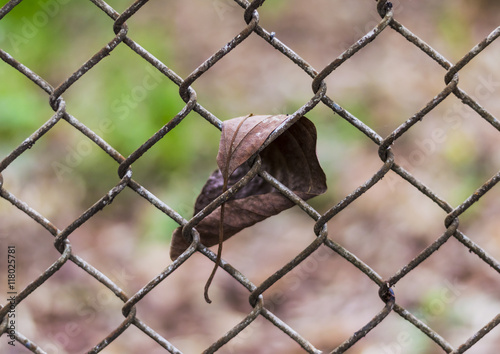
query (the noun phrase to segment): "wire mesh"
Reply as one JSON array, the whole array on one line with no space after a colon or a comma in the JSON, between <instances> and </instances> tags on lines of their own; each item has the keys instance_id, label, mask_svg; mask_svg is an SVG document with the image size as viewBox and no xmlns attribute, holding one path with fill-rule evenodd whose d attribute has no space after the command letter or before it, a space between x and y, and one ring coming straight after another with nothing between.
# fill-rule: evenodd
<instances>
[{"instance_id":1,"label":"wire mesh","mask_svg":"<svg viewBox=\"0 0 500 354\"><path fill-rule=\"evenodd\" d=\"M281 41L278 34L266 30L260 23L259 8L266 5L264 0L237 0L224 6L239 6L244 9L243 24L239 33L184 78L175 72L130 37L126 21L132 18L148 1L137 1L120 14L104 1L91 0L94 5L114 21L112 38L56 88L10 54L0 49L0 57L21 75L25 76L48 95L50 107L55 112L48 120L1 160L0 173L4 173L12 163L35 145L39 139L64 121L85 136L115 161L120 181L64 229L60 229L38 211L11 193L0 174L0 196L48 231L54 236L54 246L61 255L44 272L16 294L12 301L4 303L0 311L1 324L0 333L33 353L45 353L44 348L23 335L21 328L13 329L9 327L9 313L22 306L24 300L43 285L67 263L72 262L102 284L123 303L121 324L109 333L103 333L102 340L89 349L90 353L101 352L119 336L125 336L130 327L134 326L170 353L181 353L182 349L174 346L169 340L168 333L163 335L140 319L139 302L157 286L180 268L196 253L201 253L214 263L217 255L200 243L195 226L204 216L199 214L188 220L172 207L133 179L133 165L150 149L177 127L189 113L195 112L220 131L223 122L198 102L197 93L191 86L221 60L251 37L257 37L278 51L311 78L312 95L294 112L290 112L287 122L288 126L318 106L323 105L357 129L376 145L381 162L378 171L336 204L324 212L320 212L301 199L266 171L255 165L259 175L299 207L314 223L313 231L317 237L303 250L259 284L252 283L244 274L222 259L221 268L248 290L248 300L252 309L242 320L208 347L204 352L212 353L227 345L257 319L264 319L291 338L304 352L317 353L323 352L266 306L266 291L321 249L329 249L349 262L378 287L378 295L382 302L375 316L341 344L327 350L332 353L344 353L384 321L391 312L396 313L439 346L445 353L462 353L467 351L497 326L500 321L500 314L495 315L462 344L454 346L410 311L396 302L398 292L394 286L452 239L456 240L499 274L500 263L459 229L459 217L497 184L500 179L500 172L479 186L476 191L455 208L408 171L396 163L392 146L449 96L453 95L474 111L498 133L500 121L459 86L459 74L469 63L500 36L500 26L469 51L457 63L452 63L395 19L391 2L378 0L376 6L380 18L377 24L321 70L317 70ZM166 124L132 153L125 157L98 134L69 113L63 96L108 55L112 55L119 46L126 46L179 87L179 95L185 103L184 107ZM342 107L329 97L325 81L334 71L372 43L383 31L394 31L437 63L444 71L444 84L441 91L424 106L384 138L365 123ZM71 239L77 229L106 207L124 190L132 191L192 233L193 241L188 250L134 294L129 294L88 261L73 252ZM444 231L415 257L385 279L360 258L338 243L330 235L326 224L382 180L391 170L444 211ZM11 0L0 9L0 20L6 17L21 1ZM283 132L278 130L269 137L267 144ZM214 209L224 201L216 200L211 205Z\"/></svg>"}]
</instances>

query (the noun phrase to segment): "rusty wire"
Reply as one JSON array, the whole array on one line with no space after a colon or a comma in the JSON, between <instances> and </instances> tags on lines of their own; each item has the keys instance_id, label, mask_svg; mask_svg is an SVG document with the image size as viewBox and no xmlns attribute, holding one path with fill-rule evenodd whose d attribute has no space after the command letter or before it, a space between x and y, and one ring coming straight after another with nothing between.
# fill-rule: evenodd
<instances>
[{"instance_id":1,"label":"rusty wire","mask_svg":"<svg viewBox=\"0 0 500 354\"><path fill-rule=\"evenodd\" d=\"M137 1L120 14L102 0L90 0L101 10L115 21L107 44L58 86L54 88L45 80L0 48L0 58L30 80L49 95L49 103L54 112L53 116L10 153L0 161L0 196L22 211L54 236L54 246L62 254L47 270L18 294L15 305L19 307L23 300L60 269L68 261L73 262L101 283L123 302L123 322L111 333L103 334L103 339L88 351L92 353L100 352L132 325L139 329L170 353L182 353L179 349L141 320L136 313L136 304L156 286L173 273L197 251L215 263L216 255L201 243L195 227L205 216L223 203L257 174L297 205L315 222L314 231L316 238L303 250L260 284L254 284L243 274L226 261L221 260L221 267L248 290L251 310L246 317L207 349L206 353L213 353L230 341L257 318L264 318L289 336L307 353L318 353L322 352L265 306L265 291L321 247L329 248L352 264L378 286L382 304L377 315L337 348L332 348L331 353L343 353L379 324L393 310L436 343L447 353L463 353L500 323L500 315L495 316L463 344L455 348L436 332L396 302L397 296L392 288L451 238L455 239L500 274L500 263L458 229L460 216L499 182L500 172L487 181L462 203L454 208L407 171L395 163L391 146L418 122L450 95L454 95L471 108L495 129L500 131L500 121L459 87L459 72L476 56L500 36L500 26L454 64L449 61L396 20L389 1L379 0L376 5L381 22L321 70L317 70L282 42L274 32L270 33L260 25L258 8L264 5L265 0L234 0L244 11L242 31L206 60L184 79L129 37L126 20L135 15L148 0ZM191 85L221 59L252 35L257 35L293 62L312 78L312 96L279 127L270 135L261 150L310 110L322 103L359 130L378 146L381 163L380 169L364 183L326 212L320 213L261 168L259 159L255 160L252 168L244 178L192 218L188 220L141 185L132 179L133 163L172 130L193 110L220 130L222 121L198 103L196 93ZM102 138L66 111L63 94L83 76L121 44L128 47L178 86L180 96L186 104L171 120L128 157L124 157ZM351 57L368 45L382 32L392 30L398 33L444 68L444 85L441 92L385 138L333 101L327 94L327 87L324 80ZM1 172L62 120L64 120L87 137L117 162L117 171L121 181L62 231L37 211L11 193L1 177ZM127 294L105 275L72 251L70 239L73 232L106 206L127 187L181 225L185 236L192 239L192 244L181 256L135 294ZM384 279L358 257L329 237L326 223L381 180L391 169L446 212L443 233L430 245L388 279ZM44 353L43 348L16 331L16 341L34 353ZM0 9L0 20L7 15L20 1L11 0ZM4 304L0 310L0 318L5 317L10 306ZM0 334L7 333L6 321L0 327Z\"/></svg>"}]
</instances>

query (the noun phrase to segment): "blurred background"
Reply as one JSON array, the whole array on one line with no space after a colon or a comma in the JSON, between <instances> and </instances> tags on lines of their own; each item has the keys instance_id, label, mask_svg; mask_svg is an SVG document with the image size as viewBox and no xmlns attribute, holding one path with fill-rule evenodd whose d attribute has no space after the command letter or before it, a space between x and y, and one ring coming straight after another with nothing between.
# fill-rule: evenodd
<instances>
[{"instance_id":1,"label":"blurred background","mask_svg":"<svg viewBox=\"0 0 500 354\"><path fill-rule=\"evenodd\" d=\"M127 157L183 108L178 87L122 43L113 52L71 86L64 94L68 112ZM328 96L384 138L444 89L444 69L389 27L369 45L326 78ZM452 94L393 145L396 161L455 208L500 169L500 133ZM359 330L383 307L376 285L354 266L324 247L264 293L265 306L318 348L328 352ZM4 188L43 215L62 230L119 182L116 162L65 121L61 121L3 172ZM389 278L444 232L444 211L392 171L386 177L328 223L329 237L348 249L384 278ZM395 285L396 300L457 348L500 312L500 275L456 240L451 238L441 249ZM0 21L0 47L56 87L113 38L113 21L91 2L56 0L23 1ZM108 206L69 236L73 252L92 264L131 296L171 263L168 255L171 235L178 224L128 188ZM184 353L200 353L251 312L247 290L220 269L212 285L210 306L203 300L203 287L213 264L197 253L137 304L137 316ZM222 120L244 115L292 113L312 97L311 77L254 33L193 84L200 104ZM17 307L18 330L50 353L79 353L89 350L122 322L120 299L70 261ZM129 36L183 78L245 28L242 9L230 0L151 1L128 21ZM269 0L259 9L260 25L320 71L380 21L374 0ZM220 132L194 111L132 166L134 179L187 219L192 216L194 201L215 166ZM500 3L496 0L393 1L396 19L454 64L500 24ZM306 116L318 127L318 157L327 176L328 192L309 203L322 214L371 177L381 166L377 145L321 103ZM314 239L313 220L296 207L241 232L226 242L223 257L257 285L294 257ZM53 115L46 93L3 61L0 65L0 156L1 160ZM60 257L53 245L53 236L3 198L0 202L1 269L5 269L6 245L17 245L17 287L21 290ZM394 312L347 353L443 353L442 349ZM500 117L500 41L495 41L460 72L460 86L494 116ZM495 187L460 217L460 230L494 257L500 259L499 188ZM303 353L297 343L260 317L219 352L224 353ZM162 348L133 325L102 352L107 353L165 352ZM492 354L500 344L500 330L495 328L467 352ZM0 340L2 353L28 353L19 343L12 349L4 335ZM112 0L107 3L120 13L131 4ZM7 271L0 271L0 289L6 289Z\"/></svg>"}]
</instances>

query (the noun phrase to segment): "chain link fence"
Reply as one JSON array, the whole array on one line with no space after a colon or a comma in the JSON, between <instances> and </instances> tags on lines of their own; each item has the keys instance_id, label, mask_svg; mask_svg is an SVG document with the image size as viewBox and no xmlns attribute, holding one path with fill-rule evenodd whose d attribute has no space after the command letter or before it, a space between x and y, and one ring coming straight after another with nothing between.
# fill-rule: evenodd
<instances>
[{"instance_id":1,"label":"chain link fence","mask_svg":"<svg viewBox=\"0 0 500 354\"><path fill-rule=\"evenodd\" d=\"M5 343L11 342L35 353L45 353L46 349L23 334L22 322L13 327L10 316L23 307L23 302L69 263L75 264L104 286L122 302L123 321L88 350L92 353L104 351L116 338L125 337L133 326L170 353L181 353L184 348L175 346L167 333L162 333L146 322L137 308L144 297L183 266L194 255L201 253L214 263L217 255L200 243L195 227L204 216L198 215L188 220L176 210L135 180L133 166L144 154L172 132L193 111L220 131L222 120L198 102L197 92L191 87L223 58L230 55L234 49L245 45L247 39L259 37L262 42L278 51L309 77L312 89L309 100L302 102L300 108L288 114L287 125L322 105L349 123L377 146L380 162L378 171L334 205L321 212L301 199L264 170L257 171L260 176L297 205L315 224L310 230L316 237L302 250L260 283L255 284L243 273L224 259L220 267L247 290L251 309L243 319L209 346L204 352L212 353L226 346L258 319L267 321L288 336L303 352L314 353L323 352L266 304L267 290L320 251L327 249L332 251L327 257L341 257L352 264L360 273L376 285L381 302L372 319L363 325L341 344L332 343L327 352L343 353L356 346L370 331L383 324L389 314L396 313L435 343L445 353L462 353L469 350L491 332L498 334L499 314L491 314L491 320L487 322L460 345L452 345L440 333L398 302L398 283L431 256L440 252L440 248L454 240L458 241L467 251L473 253L496 272L498 278L500 263L459 229L460 216L471 208L479 199L492 190L500 179L500 172L480 185L474 193L454 207L396 162L393 146L449 96L454 96L477 113L477 118L486 121L497 134L500 129L499 120L460 86L459 73L500 36L500 26L489 34L454 64L396 20L391 2L381 0L373 4L380 16L379 23L322 69L316 69L280 40L279 34L267 30L259 20L259 9L266 6L265 0L246 1L236 0L223 6L238 6L244 9L241 31L184 78L136 42L126 24L148 1L138 0L120 14L102 0L90 0L96 7L114 21L113 30L114 34L108 42L80 67L55 87L12 55L0 49L0 56L3 61L46 93L54 114L19 145L1 159L0 173L8 174L10 165L30 149L36 149L38 140L64 122L86 137L115 161L120 181L64 229L60 229L40 212L13 194L0 174L0 194L4 201L17 208L54 236L54 246L61 255L44 272L19 291L13 287L3 294L13 294L0 310L2 347L10 349ZM102 137L84 124L67 109L64 94L119 47L126 46L179 87L179 95L185 103L184 107L166 124L131 154L124 156ZM382 32L393 31L406 39L415 48L429 57L441 68L444 80L441 91L434 97L429 97L426 105L384 137L332 99L325 81L333 72L372 43ZM107 207L118 195L126 190L133 191L179 225L189 227L194 238L190 248L134 294L121 288L105 274L72 250L72 239L77 229ZM391 170L445 213L443 231L417 255L387 277L383 277L359 257L335 241L327 224L380 182ZM0 9L0 23L19 4L22 0L11 0ZM215 208L223 202L218 198L208 207ZM179 292L183 289L168 289L173 292Z\"/></svg>"}]
</instances>

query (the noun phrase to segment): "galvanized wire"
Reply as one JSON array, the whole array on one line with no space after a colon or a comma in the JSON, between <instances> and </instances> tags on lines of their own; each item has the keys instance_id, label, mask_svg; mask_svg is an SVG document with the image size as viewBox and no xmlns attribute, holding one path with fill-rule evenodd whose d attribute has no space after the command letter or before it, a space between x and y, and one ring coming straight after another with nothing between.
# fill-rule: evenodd
<instances>
[{"instance_id":1,"label":"galvanized wire","mask_svg":"<svg viewBox=\"0 0 500 354\"><path fill-rule=\"evenodd\" d=\"M18 293L14 306L22 306L22 301L51 277L68 261L75 264L101 283L122 302L123 322L110 333L103 333L103 339L88 351L98 353L133 325L170 353L182 353L179 349L137 317L136 304L154 288L182 266L185 261L198 251L214 263L217 256L201 243L196 226L204 217L230 198L238 189L243 187L257 174L297 205L313 220L315 237L310 244L281 268L259 284L254 284L243 274L226 261L221 260L221 267L249 292L248 297L252 309L245 318L204 351L211 354L225 345L258 318L263 318L286 334L307 353L321 353L309 341L266 307L266 290L321 248L328 248L349 262L379 287L379 296L382 302L377 314L341 345L331 349L331 353L344 353L394 311L449 353L464 353L500 323L500 314L496 316L456 349L438 333L396 302L397 294L392 288L453 237L500 274L500 263L458 229L460 216L499 182L500 172L487 181L462 203L454 208L410 173L395 163L391 146L450 95L454 95L471 108L495 129L500 130L499 120L459 87L459 73L475 57L500 36L500 26L454 64L397 21L390 2L379 0L376 5L381 22L321 70L317 70L280 40L276 34L269 32L261 26L258 9L266 4L264 0L234 0L244 10L242 30L231 40L196 68L184 79L129 37L126 21L136 14L148 0L137 1L120 14L102 0L90 1L114 21L107 44L55 88L29 68L0 48L0 58L19 73L29 79L49 96L49 103L55 114L0 161L0 192L0 196L54 235L54 246L62 254L47 270ZM133 179L133 163L174 129L190 112L196 112L220 131L222 121L198 103L196 92L191 86L222 58L230 54L236 47L245 45L246 39L253 35L259 36L312 78L312 95L297 111L291 112L285 122L271 134L260 150L269 144L301 117L322 103L357 129L378 146L381 162L379 170L365 182L324 213L320 213L263 169L257 157L247 175L203 210L189 220ZM126 46L179 87L179 95L186 104L170 121L127 157L123 156L101 137L67 111L63 95L106 56L111 55L118 46ZM384 138L329 97L325 81L334 71L368 45L382 32L392 30L399 34L443 68L444 85L440 93L430 99L426 105ZM120 181L87 210L61 231L47 218L11 193L1 177L1 173L14 161L62 120L66 121L116 161ZM355 255L329 237L327 223L380 181L391 170L447 213L442 235L386 280ZM111 203L124 189L130 189L182 226L184 236L192 241L191 246L178 258L147 284L134 294L128 294L95 267L72 251L71 238L74 231ZM15 340L33 353L45 353L42 348L17 331ZM10 303L0 308L0 318L4 318L0 328L0 334L5 335L7 331L6 318ZM11 0L0 9L0 20L6 16L20 1Z\"/></svg>"}]
</instances>

